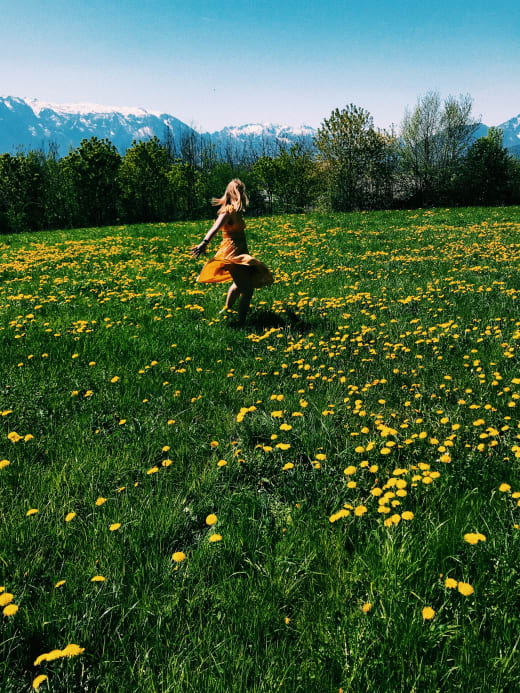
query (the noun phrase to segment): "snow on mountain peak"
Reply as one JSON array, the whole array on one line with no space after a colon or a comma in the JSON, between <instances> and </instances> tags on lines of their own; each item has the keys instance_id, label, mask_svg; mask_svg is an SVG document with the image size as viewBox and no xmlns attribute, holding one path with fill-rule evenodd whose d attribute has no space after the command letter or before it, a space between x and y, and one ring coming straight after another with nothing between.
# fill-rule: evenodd
<instances>
[{"instance_id":1,"label":"snow on mountain peak","mask_svg":"<svg viewBox=\"0 0 520 693\"><path fill-rule=\"evenodd\" d=\"M149 115L158 117L162 114L156 111L152 111L141 107L128 107L112 106L90 103L72 103L58 104L47 102L34 98L24 97L16 100L23 102L31 108L36 116L39 116L42 111L49 110L61 115L97 115L120 114L126 117L130 116L145 117Z\"/></svg>"}]
</instances>

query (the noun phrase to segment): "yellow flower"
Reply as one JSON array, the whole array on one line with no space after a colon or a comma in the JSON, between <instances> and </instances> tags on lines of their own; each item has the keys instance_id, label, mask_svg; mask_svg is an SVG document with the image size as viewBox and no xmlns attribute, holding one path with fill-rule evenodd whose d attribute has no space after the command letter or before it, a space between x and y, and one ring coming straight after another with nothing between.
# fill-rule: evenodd
<instances>
[{"instance_id":1,"label":"yellow flower","mask_svg":"<svg viewBox=\"0 0 520 693\"><path fill-rule=\"evenodd\" d=\"M275 447L283 451L284 451L290 448L291 446L290 444L282 443L277 443Z\"/></svg>"},{"instance_id":2,"label":"yellow flower","mask_svg":"<svg viewBox=\"0 0 520 693\"><path fill-rule=\"evenodd\" d=\"M168 459L166 459L161 462L162 466L165 467L171 466L172 462L172 460Z\"/></svg>"},{"instance_id":3,"label":"yellow flower","mask_svg":"<svg viewBox=\"0 0 520 693\"><path fill-rule=\"evenodd\" d=\"M178 563L183 562L186 558L186 557L185 553L181 551L178 551L172 554L172 560Z\"/></svg>"},{"instance_id":4,"label":"yellow flower","mask_svg":"<svg viewBox=\"0 0 520 693\"><path fill-rule=\"evenodd\" d=\"M121 526L121 523L112 523L109 528L110 531L114 531L118 530Z\"/></svg>"},{"instance_id":5,"label":"yellow flower","mask_svg":"<svg viewBox=\"0 0 520 693\"><path fill-rule=\"evenodd\" d=\"M69 512L65 517L65 521L68 522L70 522L76 515L76 513L74 512Z\"/></svg>"},{"instance_id":6,"label":"yellow flower","mask_svg":"<svg viewBox=\"0 0 520 693\"><path fill-rule=\"evenodd\" d=\"M150 475L158 472L159 470L160 469L156 466L155 466L146 471L147 475Z\"/></svg>"},{"instance_id":7,"label":"yellow flower","mask_svg":"<svg viewBox=\"0 0 520 693\"><path fill-rule=\"evenodd\" d=\"M404 511L401 515L402 519L408 521L413 519L414 517L414 513L410 511Z\"/></svg>"},{"instance_id":8,"label":"yellow flower","mask_svg":"<svg viewBox=\"0 0 520 693\"><path fill-rule=\"evenodd\" d=\"M206 518L206 523L208 526L212 526L213 525L217 522L217 518L216 514L209 514Z\"/></svg>"},{"instance_id":9,"label":"yellow flower","mask_svg":"<svg viewBox=\"0 0 520 693\"><path fill-rule=\"evenodd\" d=\"M271 411L271 416L274 418L281 418L283 413L282 411L273 411L272 413Z\"/></svg>"},{"instance_id":10,"label":"yellow flower","mask_svg":"<svg viewBox=\"0 0 520 693\"><path fill-rule=\"evenodd\" d=\"M220 467L222 467L227 465L227 461L225 460L220 460L217 462L217 466Z\"/></svg>"},{"instance_id":11,"label":"yellow flower","mask_svg":"<svg viewBox=\"0 0 520 693\"><path fill-rule=\"evenodd\" d=\"M100 506L105 503L107 499L103 497L98 497L95 503L96 506Z\"/></svg>"},{"instance_id":12,"label":"yellow flower","mask_svg":"<svg viewBox=\"0 0 520 693\"><path fill-rule=\"evenodd\" d=\"M70 643L63 650L55 649L48 653L45 653L37 657L37 658L34 662L34 666L38 666L41 662L46 661L52 661L59 658L76 656L84 652L84 648L82 648L75 644Z\"/></svg>"},{"instance_id":13,"label":"yellow flower","mask_svg":"<svg viewBox=\"0 0 520 693\"><path fill-rule=\"evenodd\" d=\"M474 592L474 588L468 583L460 582L458 584L458 590L462 595L466 596L470 596Z\"/></svg>"},{"instance_id":14,"label":"yellow flower","mask_svg":"<svg viewBox=\"0 0 520 693\"><path fill-rule=\"evenodd\" d=\"M63 585L67 581L63 580L59 580L55 585L54 587L57 588Z\"/></svg>"},{"instance_id":15,"label":"yellow flower","mask_svg":"<svg viewBox=\"0 0 520 693\"><path fill-rule=\"evenodd\" d=\"M502 483L499 487L499 491L502 492L507 492L511 490L511 486L510 485L506 483Z\"/></svg>"},{"instance_id":16,"label":"yellow flower","mask_svg":"<svg viewBox=\"0 0 520 693\"><path fill-rule=\"evenodd\" d=\"M17 433L14 431L12 432L10 432L7 437L13 443L15 443L22 439L22 436L21 436Z\"/></svg>"},{"instance_id":17,"label":"yellow flower","mask_svg":"<svg viewBox=\"0 0 520 693\"><path fill-rule=\"evenodd\" d=\"M17 613L19 607L15 604L8 604L3 610L4 617L5 616L11 616Z\"/></svg>"},{"instance_id":18,"label":"yellow flower","mask_svg":"<svg viewBox=\"0 0 520 693\"><path fill-rule=\"evenodd\" d=\"M10 464L10 462L6 459L2 459L4 460L0 460L0 469L2 469Z\"/></svg>"},{"instance_id":19,"label":"yellow flower","mask_svg":"<svg viewBox=\"0 0 520 693\"><path fill-rule=\"evenodd\" d=\"M326 455L322 453L317 453L315 456L316 459L320 461L324 461L326 459Z\"/></svg>"},{"instance_id":20,"label":"yellow flower","mask_svg":"<svg viewBox=\"0 0 520 693\"><path fill-rule=\"evenodd\" d=\"M217 448L219 445L218 441L211 441L210 446L212 448Z\"/></svg>"},{"instance_id":21,"label":"yellow flower","mask_svg":"<svg viewBox=\"0 0 520 693\"><path fill-rule=\"evenodd\" d=\"M214 534L209 537L209 541L212 543L218 542L222 540L222 536L219 534Z\"/></svg>"},{"instance_id":22,"label":"yellow flower","mask_svg":"<svg viewBox=\"0 0 520 693\"><path fill-rule=\"evenodd\" d=\"M344 470L343 473L348 476L349 475L353 475L356 471L356 467L352 465L348 465Z\"/></svg>"},{"instance_id":23,"label":"yellow flower","mask_svg":"<svg viewBox=\"0 0 520 693\"><path fill-rule=\"evenodd\" d=\"M106 578L100 575L95 575L91 580L91 582L101 582L105 581Z\"/></svg>"},{"instance_id":24,"label":"yellow flower","mask_svg":"<svg viewBox=\"0 0 520 693\"><path fill-rule=\"evenodd\" d=\"M292 430L292 426L285 423L282 423L280 426L280 430L287 431L288 431Z\"/></svg>"},{"instance_id":25,"label":"yellow flower","mask_svg":"<svg viewBox=\"0 0 520 693\"><path fill-rule=\"evenodd\" d=\"M112 383L116 383L117 382L120 380L119 376L114 376L111 380L110 382Z\"/></svg>"},{"instance_id":26,"label":"yellow flower","mask_svg":"<svg viewBox=\"0 0 520 693\"><path fill-rule=\"evenodd\" d=\"M361 516L367 512L367 510L366 506L362 505L358 506L354 509L354 514L359 517L360 516Z\"/></svg>"},{"instance_id":27,"label":"yellow flower","mask_svg":"<svg viewBox=\"0 0 520 693\"><path fill-rule=\"evenodd\" d=\"M290 462L287 462L282 468L283 471L288 470L293 468L294 466L294 464Z\"/></svg>"},{"instance_id":28,"label":"yellow flower","mask_svg":"<svg viewBox=\"0 0 520 693\"><path fill-rule=\"evenodd\" d=\"M35 514L38 513L38 509L32 508L27 511L26 516L30 516Z\"/></svg>"},{"instance_id":29,"label":"yellow flower","mask_svg":"<svg viewBox=\"0 0 520 693\"><path fill-rule=\"evenodd\" d=\"M445 587L449 589L453 589L457 587L457 581L452 578L446 578L445 583Z\"/></svg>"},{"instance_id":30,"label":"yellow flower","mask_svg":"<svg viewBox=\"0 0 520 693\"><path fill-rule=\"evenodd\" d=\"M49 678L45 675L41 674L36 677L35 678L32 683L32 686L34 690L38 690L38 689L43 682Z\"/></svg>"},{"instance_id":31,"label":"yellow flower","mask_svg":"<svg viewBox=\"0 0 520 693\"><path fill-rule=\"evenodd\" d=\"M431 607L427 606L422 609L422 616L424 620L430 620L434 618L435 612Z\"/></svg>"},{"instance_id":32,"label":"yellow flower","mask_svg":"<svg viewBox=\"0 0 520 693\"><path fill-rule=\"evenodd\" d=\"M368 613L371 609L372 608L372 604L367 602L362 605L362 609L364 613Z\"/></svg>"}]
</instances>

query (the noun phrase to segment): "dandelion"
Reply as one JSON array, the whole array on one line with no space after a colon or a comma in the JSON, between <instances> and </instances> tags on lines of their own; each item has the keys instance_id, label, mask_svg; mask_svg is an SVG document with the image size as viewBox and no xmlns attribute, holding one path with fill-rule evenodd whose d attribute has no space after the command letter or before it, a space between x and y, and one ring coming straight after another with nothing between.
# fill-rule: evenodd
<instances>
[{"instance_id":1,"label":"dandelion","mask_svg":"<svg viewBox=\"0 0 520 693\"><path fill-rule=\"evenodd\" d=\"M30 508L26 513L26 516L31 516L39 512L39 510L34 508Z\"/></svg>"},{"instance_id":2,"label":"dandelion","mask_svg":"<svg viewBox=\"0 0 520 693\"><path fill-rule=\"evenodd\" d=\"M209 537L209 541L212 543L218 542L222 540L222 536L219 534L214 534Z\"/></svg>"},{"instance_id":3,"label":"dandelion","mask_svg":"<svg viewBox=\"0 0 520 693\"><path fill-rule=\"evenodd\" d=\"M294 468L294 464L290 462L287 462L282 468L283 472L284 471Z\"/></svg>"},{"instance_id":4,"label":"dandelion","mask_svg":"<svg viewBox=\"0 0 520 693\"><path fill-rule=\"evenodd\" d=\"M435 613L434 609L428 606L427 606L422 609L422 618L425 620L430 620L434 618Z\"/></svg>"},{"instance_id":5,"label":"dandelion","mask_svg":"<svg viewBox=\"0 0 520 693\"><path fill-rule=\"evenodd\" d=\"M356 467L352 465L348 465L343 471L344 474L348 476L353 475L356 471Z\"/></svg>"},{"instance_id":6,"label":"dandelion","mask_svg":"<svg viewBox=\"0 0 520 693\"><path fill-rule=\"evenodd\" d=\"M64 580L59 580L54 586L56 588L58 588L67 582Z\"/></svg>"},{"instance_id":7,"label":"dandelion","mask_svg":"<svg viewBox=\"0 0 520 693\"><path fill-rule=\"evenodd\" d=\"M511 486L510 485L506 483L502 483L499 487L499 491L502 492L507 492L511 490Z\"/></svg>"},{"instance_id":8,"label":"dandelion","mask_svg":"<svg viewBox=\"0 0 520 693\"><path fill-rule=\"evenodd\" d=\"M458 584L457 581L452 578L446 578L445 583L445 587L449 589L453 589L457 587Z\"/></svg>"},{"instance_id":9,"label":"dandelion","mask_svg":"<svg viewBox=\"0 0 520 693\"><path fill-rule=\"evenodd\" d=\"M161 464L163 467L167 467L171 466L172 462L172 460L168 459L164 459Z\"/></svg>"},{"instance_id":10,"label":"dandelion","mask_svg":"<svg viewBox=\"0 0 520 693\"><path fill-rule=\"evenodd\" d=\"M214 440L215 441L211 441L210 446L210 447L214 449L218 447L219 446L219 442Z\"/></svg>"},{"instance_id":11,"label":"dandelion","mask_svg":"<svg viewBox=\"0 0 520 693\"><path fill-rule=\"evenodd\" d=\"M76 515L76 513L74 512L69 512L65 517L65 522L70 522Z\"/></svg>"},{"instance_id":12,"label":"dandelion","mask_svg":"<svg viewBox=\"0 0 520 693\"><path fill-rule=\"evenodd\" d=\"M8 604L3 610L3 614L8 617L13 615L16 614L19 608L16 604Z\"/></svg>"},{"instance_id":13,"label":"dandelion","mask_svg":"<svg viewBox=\"0 0 520 693\"><path fill-rule=\"evenodd\" d=\"M6 606L8 604L14 599L14 595L8 592L3 591L0 595L0 607Z\"/></svg>"},{"instance_id":14,"label":"dandelion","mask_svg":"<svg viewBox=\"0 0 520 693\"><path fill-rule=\"evenodd\" d=\"M413 519L414 517L414 513L410 511L405 511L401 514L401 518L404 520L409 521Z\"/></svg>"},{"instance_id":15,"label":"dandelion","mask_svg":"<svg viewBox=\"0 0 520 693\"><path fill-rule=\"evenodd\" d=\"M371 609L372 608L372 604L367 602L368 603L364 603L361 608L364 613L368 613Z\"/></svg>"},{"instance_id":16,"label":"dandelion","mask_svg":"<svg viewBox=\"0 0 520 693\"><path fill-rule=\"evenodd\" d=\"M0 460L0 469L2 469L8 466L11 463L6 459L2 459L4 460Z\"/></svg>"},{"instance_id":17,"label":"dandelion","mask_svg":"<svg viewBox=\"0 0 520 693\"><path fill-rule=\"evenodd\" d=\"M469 583L459 582L457 586L459 592L464 596L469 596L474 593L474 589Z\"/></svg>"},{"instance_id":18,"label":"dandelion","mask_svg":"<svg viewBox=\"0 0 520 693\"><path fill-rule=\"evenodd\" d=\"M119 381L120 379L120 377L119 376L115 376L113 377L112 377L110 381L111 383L115 383Z\"/></svg>"},{"instance_id":19,"label":"dandelion","mask_svg":"<svg viewBox=\"0 0 520 693\"><path fill-rule=\"evenodd\" d=\"M217 462L217 466L219 467L223 467L227 465L227 461L222 459Z\"/></svg>"},{"instance_id":20,"label":"dandelion","mask_svg":"<svg viewBox=\"0 0 520 693\"><path fill-rule=\"evenodd\" d=\"M107 579L103 576L99 575L95 575L92 579L91 577L91 582L103 582Z\"/></svg>"},{"instance_id":21,"label":"dandelion","mask_svg":"<svg viewBox=\"0 0 520 693\"><path fill-rule=\"evenodd\" d=\"M38 666L40 664L44 661L52 661L59 658L66 657L71 657L76 656L84 652L84 648L82 648L75 644L70 643L63 650L55 649L48 653L45 653L37 657L37 658L34 662L34 666Z\"/></svg>"},{"instance_id":22,"label":"dandelion","mask_svg":"<svg viewBox=\"0 0 520 693\"><path fill-rule=\"evenodd\" d=\"M208 526L212 526L213 525L217 522L217 518L216 514L209 514L206 518L206 523Z\"/></svg>"},{"instance_id":23,"label":"dandelion","mask_svg":"<svg viewBox=\"0 0 520 693\"><path fill-rule=\"evenodd\" d=\"M292 426L284 423L283 422L280 426L280 430L287 431L288 431L292 430Z\"/></svg>"},{"instance_id":24,"label":"dandelion","mask_svg":"<svg viewBox=\"0 0 520 693\"><path fill-rule=\"evenodd\" d=\"M151 475L157 473L159 470L160 469L156 466L153 467L147 470L146 474L149 475Z\"/></svg>"},{"instance_id":25,"label":"dandelion","mask_svg":"<svg viewBox=\"0 0 520 693\"><path fill-rule=\"evenodd\" d=\"M172 560L178 563L182 562L186 559L186 555L183 551L178 551L172 554Z\"/></svg>"},{"instance_id":26,"label":"dandelion","mask_svg":"<svg viewBox=\"0 0 520 693\"><path fill-rule=\"evenodd\" d=\"M22 438L23 437L16 432L14 431L12 432L10 432L7 437L13 443L15 443L21 440Z\"/></svg>"},{"instance_id":27,"label":"dandelion","mask_svg":"<svg viewBox=\"0 0 520 693\"><path fill-rule=\"evenodd\" d=\"M358 505L354 510L354 515L358 516L359 517L366 513L368 511L367 510L366 506L362 505Z\"/></svg>"},{"instance_id":28,"label":"dandelion","mask_svg":"<svg viewBox=\"0 0 520 693\"><path fill-rule=\"evenodd\" d=\"M98 497L95 503L96 506L100 506L106 502L108 500L104 497L100 497L102 496Z\"/></svg>"},{"instance_id":29,"label":"dandelion","mask_svg":"<svg viewBox=\"0 0 520 693\"><path fill-rule=\"evenodd\" d=\"M121 527L121 523L112 523L109 528L109 529L111 532L116 531Z\"/></svg>"},{"instance_id":30,"label":"dandelion","mask_svg":"<svg viewBox=\"0 0 520 693\"><path fill-rule=\"evenodd\" d=\"M276 448L277 448L283 451L288 450L291 446L290 444L284 443L278 443L277 445L276 443Z\"/></svg>"},{"instance_id":31,"label":"dandelion","mask_svg":"<svg viewBox=\"0 0 520 693\"><path fill-rule=\"evenodd\" d=\"M38 690L38 689L42 683L48 679L47 675L42 674L35 677L32 683L32 687L34 690Z\"/></svg>"},{"instance_id":32,"label":"dandelion","mask_svg":"<svg viewBox=\"0 0 520 693\"><path fill-rule=\"evenodd\" d=\"M284 621L287 626L290 622L290 618L289 617L285 617L284 620Z\"/></svg>"}]
</instances>

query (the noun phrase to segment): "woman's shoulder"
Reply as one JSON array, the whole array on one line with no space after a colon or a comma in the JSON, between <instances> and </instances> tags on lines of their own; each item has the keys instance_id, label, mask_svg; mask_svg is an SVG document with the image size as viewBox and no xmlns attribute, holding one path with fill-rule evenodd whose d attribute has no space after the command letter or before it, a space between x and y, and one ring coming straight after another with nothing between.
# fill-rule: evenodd
<instances>
[{"instance_id":1,"label":"woman's shoulder","mask_svg":"<svg viewBox=\"0 0 520 693\"><path fill-rule=\"evenodd\" d=\"M223 213L231 215L235 213L236 211L232 204L228 204L230 205L225 205L225 206L221 208L220 213Z\"/></svg>"}]
</instances>

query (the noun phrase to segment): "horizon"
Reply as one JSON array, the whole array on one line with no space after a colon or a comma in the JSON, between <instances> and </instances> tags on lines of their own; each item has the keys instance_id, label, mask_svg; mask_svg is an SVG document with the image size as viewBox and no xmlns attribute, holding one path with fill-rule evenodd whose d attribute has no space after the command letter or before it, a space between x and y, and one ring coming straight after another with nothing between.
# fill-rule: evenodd
<instances>
[{"instance_id":1,"label":"horizon","mask_svg":"<svg viewBox=\"0 0 520 693\"><path fill-rule=\"evenodd\" d=\"M401 123L406 108L413 108L420 96L435 89L444 100L448 95L471 94L475 118L490 126L503 123L518 113L516 72L520 59L520 7L511 0L499 0L492 8L483 0L476 0L469 6L461 0L441 1L428 7L406 0L389 5L382 0L369 0L359 7L341 0L329 0L326 6L315 1L287 0L283 5L272 0L260 0L252 6L236 5L230 0L193 0L188 4L154 0L146 4L129 0L123 5L117 0L48 0L44 5L37 0L23 0L3 7L1 84L5 93L30 95L48 103L146 104L146 110L171 114L200 131L213 132L235 123L304 123L316 129L337 108L353 103L371 113L376 127L388 129Z\"/></svg>"},{"instance_id":2,"label":"horizon","mask_svg":"<svg viewBox=\"0 0 520 693\"><path fill-rule=\"evenodd\" d=\"M55 107L69 107L71 113L109 113L113 112L124 113L135 113L139 111L159 117L163 115L173 116L200 134L213 134L226 128L231 129L253 125L270 126L288 128L310 127L316 130L320 127L321 123L316 126L303 122L283 122L279 120L275 121L253 121L227 124L217 130L202 130L188 121L184 121L175 114L164 110L158 110L139 105L98 103L85 101L65 102L53 102L33 96L22 96L11 94L0 94L0 99L14 98L23 100L27 102L38 102L44 106ZM475 120L481 125L489 127L498 127L517 117L520 117L520 109L518 113L514 113L497 123L490 123L480 118L474 113ZM388 130L393 126L399 126L401 123L392 123L385 127L377 124L374 114L370 113L373 118L375 127L384 130ZM72 107L92 108L92 111L84 110L72 110ZM106 111L96 109L107 109Z\"/></svg>"}]
</instances>

